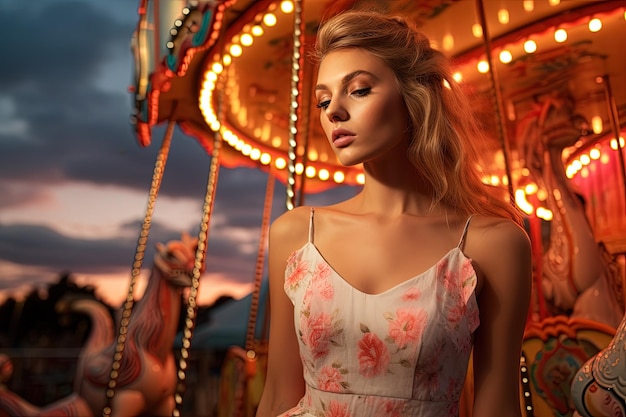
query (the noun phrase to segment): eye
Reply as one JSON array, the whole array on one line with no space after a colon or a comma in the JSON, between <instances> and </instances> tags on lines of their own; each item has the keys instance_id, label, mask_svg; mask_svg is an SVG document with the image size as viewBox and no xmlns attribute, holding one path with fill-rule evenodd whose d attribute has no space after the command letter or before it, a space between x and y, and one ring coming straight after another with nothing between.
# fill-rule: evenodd
<instances>
[{"instance_id":1,"label":"eye","mask_svg":"<svg viewBox=\"0 0 626 417\"><path fill-rule=\"evenodd\" d=\"M370 94L371 90L370 86L365 88L361 88L361 89L354 90L351 94L358 97L364 97Z\"/></svg>"},{"instance_id":2,"label":"eye","mask_svg":"<svg viewBox=\"0 0 626 417\"><path fill-rule=\"evenodd\" d=\"M325 110L329 105L330 104L330 100L323 100L325 101L320 101L316 106L317 108Z\"/></svg>"}]
</instances>

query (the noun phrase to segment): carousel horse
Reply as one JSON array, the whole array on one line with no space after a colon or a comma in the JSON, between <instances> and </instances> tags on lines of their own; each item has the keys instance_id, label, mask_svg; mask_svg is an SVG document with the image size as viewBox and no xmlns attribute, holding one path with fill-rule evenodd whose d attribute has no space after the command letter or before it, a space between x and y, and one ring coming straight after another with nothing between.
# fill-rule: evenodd
<instances>
[{"instance_id":1,"label":"carousel horse","mask_svg":"<svg viewBox=\"0 0 626 417\"><path fill-rule=\"evenodd\" d=\"M589 359L575 374L571 384L571 397L576 408L577 412L576 416L589 417L603 416L620 417L626 417L626 315L619 326L615 335L607 347Z\"/></svg>"},{"instance_id":2,"label":"carousel horse","mask_svg":"<svg viewBox=\"0 0 626 417\"><path fill-rule=\"evenodd\" d=\"M113 417L128 416L171 416L174 406L174 395L177 382L177 369L173 352L173 345L178 325L183 288L190 286L197 245L197 240L184 233L181 241L171 241L166 245L158 243L151 274L144 294L134 305L127 330L127 336L116 382L115 394L110 404ZM117 346L112 319L103 305L93 300L76 300L71 302L71 309L87 314L93 323L89 338L81 351L76 370L74 392L69 396L42 408L36 407L8 390L0 390L0 416L75 416L85 417L101 415L106 403L106 388L109 382L112 362Z\"/></svg>"},{"instance_id":3,"label":"carousel horse","mask_svg":"<svg viewBox=\"0 0 626 417\"><path fill-rule=\"evenodd\" d=\"M566 94L553 93L535 106L519 124L520 156L537 186L545 191L545 201L538 202L553 213L552 222L542 224L550 228L534 235L533 245L539 252L536 257L534 290L539 304L540 320L532 320L528 323L522 348L528 367L530 401L535 403L535 410L549 410L550 415L564 417L573 415L574 405L570 386L575 375L584 363L608 345L624 313L620 300L620 281L617 268L604 249L596 240L585 212L584 201L575 193L567 177L562 157L564 149L575 144L587 128L586 120L574 113L573 100ZM541 222L535 216L530 222Z\"/></svg>"},{"instance_id":4,"label":"carousel horse","mask_svg":"<svg viewBox=\"0 0 626 417\"><path fill-rule=\"evenodd\" d=\"M564 314L572 318L580 318L599 322L615 328L619 325L624 311L619 301L620 281L611 262L596 241L581 198L572 189L566 174L562 156L564 149L575 144L587 126L583 118L574 114L572 100L566 96L552 95L530 112L521 125L523 142L521 152L532 178L546 193L547 197L544 204L553 212L553 217L549 227L549 243L540 260L541 264L537 270L541 272L541 286L535 290L550 304L554 314Z\"/></svg>"}]
</instances>

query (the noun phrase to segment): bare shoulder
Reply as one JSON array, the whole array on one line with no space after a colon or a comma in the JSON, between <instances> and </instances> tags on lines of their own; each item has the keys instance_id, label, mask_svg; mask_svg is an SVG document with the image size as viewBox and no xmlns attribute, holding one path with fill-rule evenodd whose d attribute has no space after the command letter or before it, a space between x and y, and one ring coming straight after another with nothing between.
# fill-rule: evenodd
<instances>
[{"instance_id":1,"label":"bare shoulder","mask_svg":"<svg viewBox=\"0 0 626 417\"><path fill-rule=\"evenodd\" d=\"M306 243L308 236L309 223L311 212L311 208L306 206L299 206L282 214L274 220L270 228L270 245L276 248L280 248L281 252L286 251L291 252L297 249Z\"/></svg>"},{"instance_id":2,"label":"bare shoulder","mask_svg":"<svg viewBox=\"0 0 626 417\"><path fill-rule=\"evenodd\" d=\"M526 232L516 223L508 219L491 217L477 216L472 220L471 224L473 231L472 236L468 236L468 242L471 238L473 247L480 252L485 251L489 252L505 250L522 251L530 249L530 241Z\"/></svg>"},{"instance_id":3,"label":"bare shoulder","mask_svg":"<svg viewBox=\"0 0 626 417\"><path fill-rule=\"evenodd\" d=\"M478 268L483 282L487 281L490 285L521 286L526 286L531 273L531 249L530 240L524 229L511 220L491 217L478 216L472 221L466 242L466 251L473 260Z\"/></svg>"}]
</instances>

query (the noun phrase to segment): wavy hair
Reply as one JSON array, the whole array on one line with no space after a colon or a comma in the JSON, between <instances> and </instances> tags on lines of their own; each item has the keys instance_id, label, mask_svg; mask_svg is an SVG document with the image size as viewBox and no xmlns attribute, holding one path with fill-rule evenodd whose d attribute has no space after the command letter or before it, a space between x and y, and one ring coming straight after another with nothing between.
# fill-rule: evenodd
<instances>
[{"instance_id":1,"label":"wavy hair","mask_svg":"<svg viewBox=\"0 0 626 417\"><path fill-rule=\"evenodd\" d=\"M339 49L356 48L366 50L392 69L401 94L409 114L412 136L408 154L408 158L431 189L433 200L432 207L441 202L462 213L490 215L509 218L521 224L522 220L519 210L501 198L497 198L481 180L475 161L478 155L474 142L484 140L470 106L468 98L452 78L450 60L441 52L432 48L429 39L404 17L388 16L377 12L352 10L338 14L325 21L318 30L313 59L318 63L328 54Z\"/></svg>"}]
</instances>

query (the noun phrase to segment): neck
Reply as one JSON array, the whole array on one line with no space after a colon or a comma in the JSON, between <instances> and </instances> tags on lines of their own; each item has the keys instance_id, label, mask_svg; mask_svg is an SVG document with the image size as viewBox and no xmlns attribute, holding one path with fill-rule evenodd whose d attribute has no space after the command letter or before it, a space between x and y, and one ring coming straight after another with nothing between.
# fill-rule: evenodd
<instances>
[{"instance_id":1,"label":"neck","mask_svg":"<svg viewBox=\"0 0 626 417\"><path fill-rule=\"evenodd\" d=\"M378 163L374 164L368 163L364 164L365 182L363 189L356 201L362 211L376 213L386 217L392 217L407 214L415 216L433 217L445 214L448 210L442 205L432 206L432 193L428 191L428 187L412 165L407 161L403 164L396 161L387 165Z\"/></svg>"}]
</instances>

